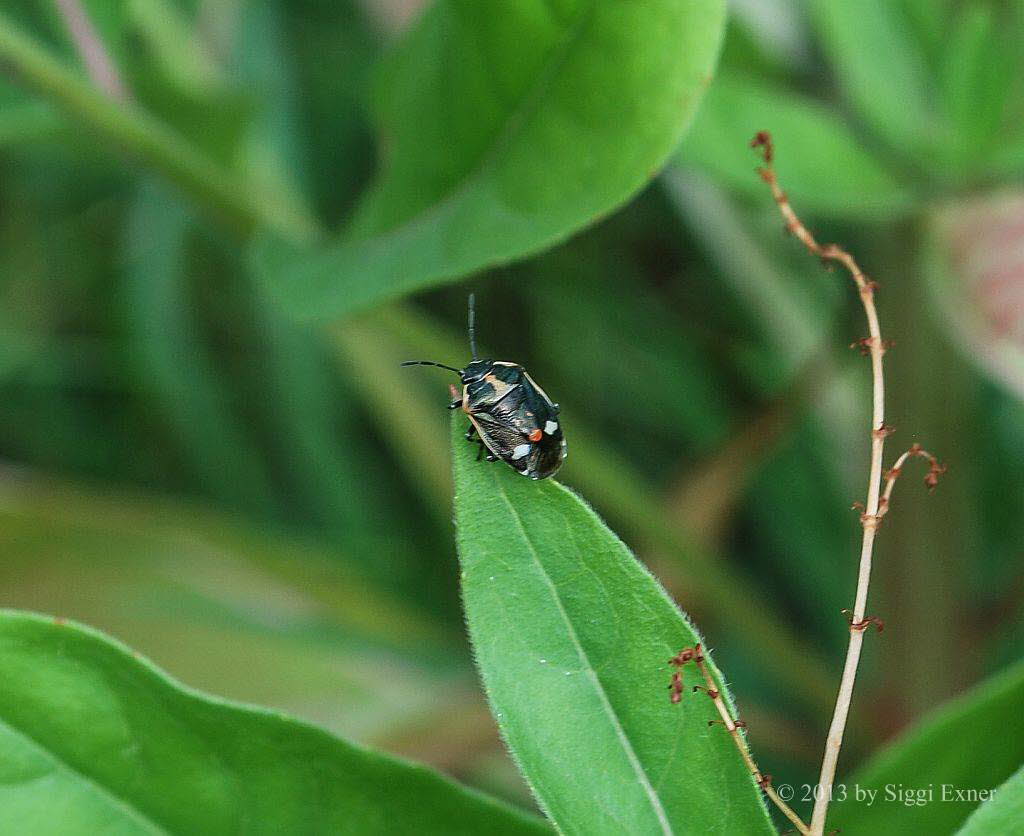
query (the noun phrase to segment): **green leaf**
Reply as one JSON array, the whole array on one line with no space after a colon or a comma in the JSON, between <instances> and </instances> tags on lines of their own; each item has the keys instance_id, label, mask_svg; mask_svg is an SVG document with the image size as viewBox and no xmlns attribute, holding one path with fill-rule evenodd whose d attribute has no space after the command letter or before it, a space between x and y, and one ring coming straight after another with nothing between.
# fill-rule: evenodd
<instances>
[{"instance_id":1,"label":"green leaf","mask_svg":"<svg viewBox=\"0 0 1024 836\"><path fill-rule=\"evenodd\" d=\"M320 730L276 713L229 704L183 688L126 648L88 628L15 611L0 611L0 802L0 831L19 834L168 833L546 833L542 823L458 786L428 770L352 746Z\"/></svg>"},{"instance_id":2,"label":"green leaf","mask_svg":"<svg viewBox=\"0 0 1024 836\"><path fill-rule=\"evenodd\" d=\"M987 836L1012 833L1018 830L1024 820L1024 766L1009 779L994 791L992 797L984 801L970 817L958 832L962 836Z\"/></svg>"},{"instance_id":3,"label":"green leaf","mask_svg":"<svg viewBox=\"0 0 1024 836\"><path fill-rule=\"evenodd\" d=\"M899 0L895 5L905 17L908 29L912 30L915 38L932 57L942 52L944 41L948 34L949 20L952 8L955 4L947 0Z\"/></svg>"},{"instance_id":4,"label":"green leaf","mask_svg":"<svg viewBox=\"0 0 1024 836\"><path fill-rule=\"evenodd\" d=\"M1005 780L1024 760L1024 739L1008 731L1017 728L1024 709L1024 663L1020 663L937 710L845 782L850 799L834 804L829 826L841 828L844 836L953 832L975 808L978 800L941 799L943 786L956 790L991 790ZM933 800L919 805L908 805L886 796L886 788L910 790L934 788ZM855 787L878 791L874 804L852 799Z\"/></svg>"},{"instance_id":5,"label":"green leaf","mask_svg":"<svg viewBox=\"0 0 1024 836\"><path fill-rule=\"evenodd\" d=\"M640 0L627 4L579 0L492 5L465 0L441 0L430 9L384 66L376 96L383 162L378 181L363 200L347 233L324 249L302 252L266 238L254 251L255 265L283 302L305 317L332 317L543 250L623 203L654 175L678 143L708 82L718 50L724 15L721 0Z\"/></svg>"},{"instance_id":6,"label":"green leaf","mask_svg":"<svg viewBox=\"0 0 1024 836\"><path fill-rule=\"evenodd\" d=\"M1019 41L1006 39L1004 25L998 18L993 7L983 2L964 3L949 28L941 75L941 89L946 110L954 126L960 163L975 169L986 161L990 150L1000 131L1007 100L1014 87L1018 71L1015 55L1019 52Z\"/></svg>"},{"instance_id":7,"label":"green leaf","mask_svg":"<svg viewBox=\"0 0 1024 836\"><path fill-rule=\"evenodd\" d=\"M752 172L758 161L745 141L760 129L770 130L777 146L776 165L781 180L794 203L810 212L846 216L877 217L906 209L912 200L910 194L875 156L856 138L846 123L824 102L805 97L786 89L736 74L721 77L711 88L692 129L676 158L679 162L699 165L730 186L763 199L765 186Z\"/></svg>"},{"instance_id":8,"label":"green leaf","mask_svg":"<svg viewBox=\"0 0 1024 836\"><path fill-rule=\"evenodd\" d=\"M465 444L461 415L452 420L456 493L456 519L465 606L472 642L492 708L509 748L545 810L563 833L772 833L760 792L723 728L707 724L718 715L707 696L687 693L679 706L669 703L667 660L681 648L702 640L660 586L583 501L552 479L540 482L525 479L503 464L476 463L474 445Z\"/></svg>"},{"instance_id":9,"label":"green leaf","mask_svg":"<svg viewBox=\"0 0 1024 836\"><path fill-rule=\"evenodd\" d=\"M31 101L32 102L5 102L0 105L0 148L20 143L31 144L58 134L64 126L58 114L47 103Z\"/></svg>"},{"instance_id":10,"label":"green leaf","mask_svg":"<svg viewBox=\"0 0 1024 836\"><path fill-rule=\"evenodd\" d=\"M140 494L89 488L24 472L0 483L0 583L6 600L84 621L116 636L130 636L132 645L177 677L218 695L288 710L352 738L368 741L397 732L451 695L453 685L470 676L468 655L458 650L457 639L385 587L362 575L348 554L281 532L187 505Z\"/></svg>"},{"instance_id":11,"label":"green leaf","mask_svg":"<svg viewBox=\"0 0 1024 836\"><path fill-rule=\"evenodd\" d=\"M942 149L946 128L935 115L928 69L923 48L895 3L885 0L863 0L854 4L842 0L811 0L808 10L845 94L876 133L906 158L912 157L919 163L922 149Z\"/></svg>"}]
</instances>

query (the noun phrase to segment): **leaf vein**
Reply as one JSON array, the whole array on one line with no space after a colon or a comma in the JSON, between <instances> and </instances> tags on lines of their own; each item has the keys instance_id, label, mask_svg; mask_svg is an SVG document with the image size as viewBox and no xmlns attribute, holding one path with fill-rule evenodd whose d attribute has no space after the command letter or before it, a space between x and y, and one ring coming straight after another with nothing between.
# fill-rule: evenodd
<instances>
[{"instance_id":1,"label":"leaf vein","mask_svg":"<svg viewBox=\"0 0 1024 836\"><path fill-rule=\"evenodd\" d=\"M593 667L559 595L557 588L546 570L522 520L499 479L495 473L494 481L499 493L507 506L534 562L550 592L566 628L567 633L583 665L583 669L594 685L602 707L615 731L618 740L659 822L663 833L671 836L673 832L665 810L648 776L618 718L601 681Z\"/></svg>"},{"instance_id":2,"label":"leaf vein","mask_svg":"<svg viewBox=\"0 0 1024 836\"><path fill-rule=\"evenodd\" d=\"M115 808L125 813L127 817L137 822L150 832L163 836L169 832L131 804L128 800L124 799L95 779L74 767L27 733L13 725L6 719L0 718L0 725L14 735L27 742L51 761L53 765L64 770L83 783L92 787Z\"/></svg>"}]
</instances>

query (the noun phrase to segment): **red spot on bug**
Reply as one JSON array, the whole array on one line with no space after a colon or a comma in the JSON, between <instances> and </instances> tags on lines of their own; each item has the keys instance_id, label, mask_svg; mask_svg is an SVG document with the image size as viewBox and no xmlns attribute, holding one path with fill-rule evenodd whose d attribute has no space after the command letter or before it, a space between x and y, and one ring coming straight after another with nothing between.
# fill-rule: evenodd
<instances>
[{"instance_id":1,"label":"red spot on bug","mask_svg":"<svg viewBox=\"0 0 1024 836\"><path fill-rule=\"evenodd\" d=\"M543 435L542 431L539 428L534 430L529 433L528 438L532 442L536 442L541 440Z\"/></svg>"}]
</instances>

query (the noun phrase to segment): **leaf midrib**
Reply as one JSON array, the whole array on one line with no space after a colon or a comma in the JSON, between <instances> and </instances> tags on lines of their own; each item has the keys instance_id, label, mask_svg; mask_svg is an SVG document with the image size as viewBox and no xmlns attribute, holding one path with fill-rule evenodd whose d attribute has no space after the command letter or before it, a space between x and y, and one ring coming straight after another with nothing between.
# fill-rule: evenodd
<instances>
[{"instance_id":1,"label":"leaf midrib","mask_svg":"<svg viewBox=\"0 0 1024 836\"><path fill-rule=\"evenodd\" d=\"M90 775L84 773L59 756L50 748L44 745L22 729L18 728L5 718L0 717L0 725L29 744L55 765L86 785L91 787L115 808L122 811L130 819L138 823L154 834L165 836L171 832L155 821L128 801Z\"/></svg>"},{"instance_id":2,"label":"leaf midrib","mask_svg":"<svg viewBox=\"0 0 1024 836\"><path fill-rule=\"evenodd\" d=\"M540 559L539 555L514 505L509 498L499 476L492 472L492 477L499 493L509 510L535 564L550 592L566 628L567 633L583 665L588 678L592 681L602 707L615 731L616 736L627 759L647 797L665 835L672 836L673 831L661 801L620 722L610 701L602 683L578 637L554 583Z\"/></svg>"}]
</instances>

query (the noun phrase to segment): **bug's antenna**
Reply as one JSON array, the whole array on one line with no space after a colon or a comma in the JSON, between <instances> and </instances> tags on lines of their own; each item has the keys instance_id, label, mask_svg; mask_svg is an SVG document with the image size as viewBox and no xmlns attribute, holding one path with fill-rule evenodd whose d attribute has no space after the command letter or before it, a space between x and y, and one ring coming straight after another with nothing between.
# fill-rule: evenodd
<instances>
[{"instance_id":1,"label":"bug's antenna","mask_svg":"<svg viewBox=\"0 0 1024 836\"><path fill-rule=\"evenodd\" d=\"M475 293L470 293L468 301L468 331L472 357L473 360L478 359L475 337Z\"/></svg>"},{"instance_id":2,"label":"bug's antenna","mask_svg":"<svg viewBox=\"0 0 1024 836\"><path fill-rule=\"evenodd\" d=\"M406 361L399 364L402 366L413 366L418 365L439 367L456 373L461 376L462 370L443 364L431 361L420 360L418 361Z\"/></svg>"}]
</instances>

